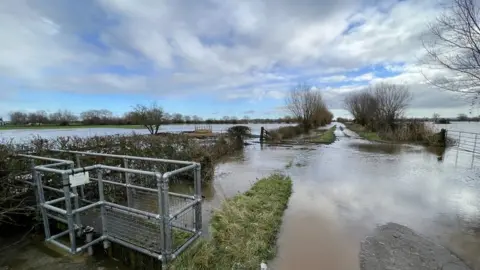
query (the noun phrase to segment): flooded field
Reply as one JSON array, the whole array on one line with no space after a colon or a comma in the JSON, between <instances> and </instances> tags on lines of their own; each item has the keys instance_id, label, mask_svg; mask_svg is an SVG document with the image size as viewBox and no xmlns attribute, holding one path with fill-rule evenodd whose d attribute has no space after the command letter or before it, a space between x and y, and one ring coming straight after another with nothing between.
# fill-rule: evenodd
<instances>
[{"instance_id":1,"label":"flooded field","mask_svg":"<svg viewBox=\"0 0 480 270\"><path fill-rule=\"evenodd\" d=\"M18 142L25 142L30 140L35 136L39 136L43 138L55 138L61 136L76 136L83 137L100 136L122 134L130 134L134 133L139 134L148 134L148 130L145 128L139 129L117 128L67 128L63 129L57 128L55 129L24 129L0 130L0 140L14 140ZM159 132L172 132L193 131L196 126L192 124L186 125L162 125ZM268 129L274 129L283 126L290 125L292 124L247 124L251 128L252 134L259 135L262 126ZM235 125L214 124L216 125L212 125L212 132L225 132L230 127Z\"/></svg>"},{"instance_id":2,"label":"flooded field","mask_svg":"<svg viewBox=\"0 0 480 270\"><path fill-rule=\"evenodd\" d=\"M299 147L269 147L256 144L247 147L243 154L230 158L217 166L215 179L212 185L204 188L205 199L204 208L204 227L208 229L208 219L212 210L218 207L225 198L247 190L255 180L276 171L287 173L293 178L294 191L286 211L278 243L278 257L269 265L276 269L311 269L348 270L358 269L358 254L360 243L377 225L389 222L396 222L410 227L420 233L444 245L470 264L475 269L480 269L480 236L477 223L480 219L479 183L476 169L470 169L470 163L465 166L455 166L455 150L448 150L444 153L438 149L430 149L415 145L393 145L373 143L360 139L352 131L336 129L337 141L330 145ZM101 262L103 269L119 269L117 265ZM97 269L99 261L88 264L85 269Z\"/></svg>"}]
</instances>

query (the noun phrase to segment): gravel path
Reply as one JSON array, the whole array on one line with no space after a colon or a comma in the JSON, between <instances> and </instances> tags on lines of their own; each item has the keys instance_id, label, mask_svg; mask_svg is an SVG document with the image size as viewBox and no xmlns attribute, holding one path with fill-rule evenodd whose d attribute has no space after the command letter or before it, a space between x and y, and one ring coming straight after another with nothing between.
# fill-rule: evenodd
<instances>
[{"instance_id":1,"label":"gravel path","mask_svg":"<svg viewBox=\"0 0 480 270\"><path fill-rule=\"evenodd\" d=\"M421 269L430 270L468 270L472 269L461 260L445 248L419 235L409 228L395 223L389 223L377 228L372 236L367 237L361 244L360 259L360 269L365 270L417 270Z\"/></svg>"}]
</instances>

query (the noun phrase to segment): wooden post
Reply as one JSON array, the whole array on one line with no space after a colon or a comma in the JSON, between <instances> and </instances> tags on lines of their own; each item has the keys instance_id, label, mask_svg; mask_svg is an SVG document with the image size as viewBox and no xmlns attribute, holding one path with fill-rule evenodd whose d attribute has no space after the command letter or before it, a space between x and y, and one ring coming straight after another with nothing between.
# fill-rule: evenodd
<instances>
[{"instance_id":1,"label":"wooden post","mask_svg":"<svg viewBox=\"0 0 480 270\"><path fill-rule=\"evenodd\" d=\"M440 137L442 138L440 138L442 146L446 146L447 139L446 134L447 133L446 129L441 129L440 133Z\"/></svg>"},{"instance_id":2,"label":"wooden post","mask_svg":"<svg viewBox=\"0 0 480 270\"><path fill-rule=\"evenodd\" d=\"M261 130L260 139L260 143L263 144L264 136L264 128L262 125Z\"/></svg>"}]
</instances>

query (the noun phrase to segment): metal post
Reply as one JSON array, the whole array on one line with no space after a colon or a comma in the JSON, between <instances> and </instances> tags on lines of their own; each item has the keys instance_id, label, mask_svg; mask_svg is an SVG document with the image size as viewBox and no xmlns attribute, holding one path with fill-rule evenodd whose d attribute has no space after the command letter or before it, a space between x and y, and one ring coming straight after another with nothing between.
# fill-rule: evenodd
<instances>
[{"instance_id":1,"label":"metal post","mask_svg":"<svg viewBox=\"0 0 480 270\"><path fill-rule=\"evenodd\" d=\"M33 159L31 159L31 165L32 183L32 187L36 202L36 206L37 206L35 215L37 220L40 220L41 212L41 207L39 198L39 194L37 188L37 183L35 173L36 175L35 166L35 160Z\"/></svg>"},{"instance_id":2,"label":"metal post","mask_svg":"<svg viewBox=\"0 0 480 270\"><path fill-rule=\"evenodd\" d=\"M62 177L63 187L65 200L66 212L67 212L66 216L68 224L69 235L70 239L70 245L71 253L75 254L76 252L76 242L75 227L72 212L72 208L70 194L70 186L69 175L67 174L63 174Z\"/></svg>"},{"instance_id":3,"label":"metal post","mask_svg":"<svg viewBox=\"0 0 480 270\"><path fill-rule=\"evenodd\" d=\"M157 178L158 195L159 205L159 215L162 219L162 230L161 234L163 239L161 239L162 259L163 259L162 264L162 268L166 267L167 264L172 252L171 250L172 246L171 239L172 241L171 232L171 228L169 218L169 198L168 189L169 191L168 182L168 175L166 178L164 174L157 174L156 178Z\"/></svg>"},{"instance_id":4,"label":"metal post","mask_svg":"<svg viewBox=\"0 0 480 270\"><path fill-rule=\"evenodd\" d=\"M473 166L475 158L476 149L477 139L478 134L475 134L474 146L472 154L472 157L471 168L473 168Z\"/></svg>"},{"instance_id":5,"label":"metal post","mask_svg":"<svg viewBox=\"0 0 480 270\"><path fill-rule=\"evenodd\" d=\"M202 203L200 200L202 199L201 178L201 166L199 163L196 168L195 166L194 173L194 180L195 198L199 200L195 208L195 229L197 232L201 232L202 228Z\"/></svg>"},{"instance_id":6,"label":"metal post","mask_svg":"<svg viewBox=\"0 0 480 270\"><path fill-rule=\"evenodd\" d=\"M76 162L78 168L79 168L83 167L81 166L81 162L79 154L75 154ZM85 199L85 197L84 186L82 186L84 185L80 186L80 190L81 198L84 199Z\"/></svg>"},{"instance_id":7,"label":"metal post","mask_svg":"<svg viewBox=\"0 0 480 270\"><path fill-rule=\"evenodd\" d=\"M132 190L133 189L128 186L130 183L130 176L128 172L125 172L124 174L125 182L127 185L127 206L129 207L133 207L133 203ZM128 159L126 158L123 159L124 163L124 168L128 168Z\"/></svg>"},{"instance_id":8,"label":"metal post","mask_svg":"<svg viewBox=\"0 0 480 270\"><path fill-rule=\"evenodd\" d=\"M51 235L50 230L48 218L46 209L43 206L45 202L45 198L44 196L41 175L39 172L34 171L33 174L34 181L36 184L38 194L39 202L39 206L41 213L43 221L45 237L46 239L50 238Z\"/></svg>"},{"instance_id":9,"label":"metal post","mask_svg":"<svg viewBox=\"0 0 480 270\"><path fill-rule=\"evenodd\" d=\"M90 226L87 226L84 230L84 232L86 236L86 242L87 244L92 242L93 238L93 234L94 228ZM94 247L90 246L86 249L88 250L88 255L91 256L93 255L93 248Z\"/></svg>"},{"instance_id":10,"label":"metal post","mask_svg":"<svg viewBox=\"0 0 480 270\"><path fill-rule=\"evenodd\" d=\"M74 209L79 209L80 207L79 200L78 191L77 187L72 187L72 194L73 192L76 196L74 198ZM75 221L77 226L81 228L82 227L80 213L78 212L76 213L75 214ZM71 169L74 169L74 165L73 162L70 166ZM81 235L81 231L79 229L78 234L79 237Z\"/></svg>"},{"instance_id":11,"label":"metal post","mask_svg":"<svg viewBox=\"0 0 480 270\"><path fill-rule=\"evenodd\" d=\"M99 196L99 201L101 202L105 202L104 192L103 179L103 169L99 169L97 176L98 179L97 184L98 182ZM107 228L107 220L106 215L105 204L102 203L100 207L101 211L102 231L102 236L106 238L108 233ZM106 239L104 242L104 247L106 250L109 246L109 244L107 240Z\"/></svg>"},{"instance_id":12,"label":"metal post","mask_svg":"<svg viewBox=\"0 0 480 270\"><path fill-rule=\"evenodd\" d=\"M458 157L459 151L461 140L461 132L459 132L458 142L457 147L457 151L456 155L455 166L457 166Z\"/></svg>"}]
</instances>

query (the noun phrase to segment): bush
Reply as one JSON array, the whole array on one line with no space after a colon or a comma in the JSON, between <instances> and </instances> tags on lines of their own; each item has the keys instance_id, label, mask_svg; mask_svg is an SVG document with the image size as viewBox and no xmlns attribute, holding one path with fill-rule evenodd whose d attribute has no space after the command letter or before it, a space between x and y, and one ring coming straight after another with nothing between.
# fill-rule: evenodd
<instances>
[{"instance_id":1,"label":"bush","mask_svg":"<svg viewBox=\"0 0 480 270\"><path fill-rule=\"evenodd\" d=\"M274 130L268 131L268 135L266 139L270 141L279 141L296 137L302 134L304 134L304 129L302 125L297 125L295 126L285 126Z\"/></svg>"},{"instance_id":2,"label":"bush","mask_svg":"<svg viewBox=\"0 0 480 270\"><path fill-rule=\"evenodd\" d=\"M433 139L431 138L435 135L434 128L423 122L409 122L396 125L395 131L389 128L386 128L379 132L379 136L383 139L392 141L407 142L413 142L428 143Z\"/></svg>"}]
</instances>

